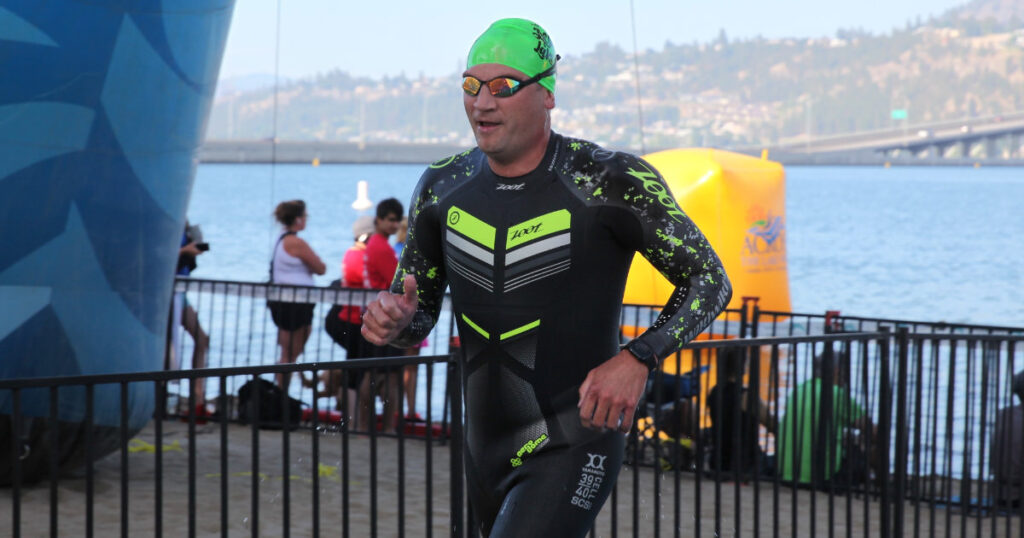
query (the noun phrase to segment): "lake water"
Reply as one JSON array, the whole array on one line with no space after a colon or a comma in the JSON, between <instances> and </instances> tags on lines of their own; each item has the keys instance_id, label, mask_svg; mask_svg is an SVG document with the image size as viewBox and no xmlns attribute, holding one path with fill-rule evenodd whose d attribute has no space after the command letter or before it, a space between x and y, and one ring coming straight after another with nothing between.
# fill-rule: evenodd
<instances>
[{"instance_id":1,"label":"lake water","mask_svg":"<svg viewBox=\"0 0 1024 538\"><path fill-rule=\"evenodd\" d=\"M1024 241L1017 235L1024 230L1024 168L946 168L788 167L787 171L786 238L793 311L811 313L839 310L848 315L1024 327ZM359 180L367 180L372 201L394 196L406 204L424 167L419 165L331 165L316 167L300 165L202 165L198 169L189 210L191 222L201 224L211 250L199 258L198 278L265 282L271 248L280 231L270 215L278 201L297 198L307 201L310 218L303 236L328 265L328 274L316 279L321 286L338 277L341 256L351 243L351 225L359 213L351 209ZM266 324L255 340L266 342L259 353L237 350L238 336L233 344L215 337L211 366L274 361L273 327ZM303 360L338 360L341 356L327 338L322 335L308 345ZM965 416L954 412L956 443L951 448L954 455L963 453ZM199 307L208 327L222 317L217 303ZM425 375L419 375L417 410L425 411ZM430 398L437 421L443 408L443 393L436 390ZM435 367L436 379L444 379L443 364ZM292 395L305 398L297 383L293 383ZM439 344L426 353L444 353L443 341ZM249 322L241 323L241 332L253 330ZM222 319L236 319L233 312ZM945 380L937 388L945 391Z\"/></svg>"},{"instance_id":2,"label":"lake water","mask_svg":"<svg viewBox=\"0 0 1024 538\"><path fill-rule=\"evenodd\" d=\"M793 311L817 313L840 309L844 314L920 320L1024 326L1024 239L1019 234L1024 231L1024 168L1008 167L965 168L953 167L787 167L786 238ZM305 199L311 219L303 236L328 266L328 274L316 280L322 286L338 276L341 257L351 242L351 225L359 213L352 209L358 180L368 181L370 198L375 202L392 195L406 204L424 167L420 165L202 165L198 168L189 208L190 221L200 224L212 250L200 257L196 278L265 281L271 247L279 232L271 214L278 201L297 198Z\"/></svg>"}]
</instances>

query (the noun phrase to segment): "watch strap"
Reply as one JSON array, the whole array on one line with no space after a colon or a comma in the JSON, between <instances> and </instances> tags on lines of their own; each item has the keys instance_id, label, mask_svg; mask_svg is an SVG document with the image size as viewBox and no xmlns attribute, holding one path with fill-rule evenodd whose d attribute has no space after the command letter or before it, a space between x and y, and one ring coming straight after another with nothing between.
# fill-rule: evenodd
<instances>
[{"instance_id":1,"label":"watch strap","mask_svg":"<svg viewBox=\"0 0 1024 538\"><path fill-rule=\"evenodd\" d=\"M650 371L658 368L659 364L658 358L652 347L643 340L636 338L627 343L623 348L630 352L638 361L646 365Z\"/></svg>"}]
</instances>

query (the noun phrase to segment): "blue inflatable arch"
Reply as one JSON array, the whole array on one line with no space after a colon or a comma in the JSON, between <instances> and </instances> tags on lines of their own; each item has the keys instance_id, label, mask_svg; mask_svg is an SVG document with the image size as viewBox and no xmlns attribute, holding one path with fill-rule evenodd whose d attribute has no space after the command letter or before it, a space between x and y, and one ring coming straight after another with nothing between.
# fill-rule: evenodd
<instances>
[{"instance_id":1,"label":"blue inflatable arch","mask_svg":"<svg viewBox=\"0 0 1024 538\"><path fill-rule=\"evenodd\" d=\"M52 0L5 3L0 9L0 51L5 75L0 80L0 260L0 379L161 370L173 276L189 195L234 5L234 0ZM26 480L46 471L49 459L45 419L50 415L48 390L25 390L20 399L26 444L32 449L23 464ZM60 457L62 467L82 462L81 432L85 411L83 387L59 391ZM99 457L116 448L120 421L120 387L107 385L95 387L92 455ZM155 406L152 383L130 385L129 426L133 434L148 422ZM12 393L0 390L0 484L10 480Z\"/></svg>"}]
</instances>

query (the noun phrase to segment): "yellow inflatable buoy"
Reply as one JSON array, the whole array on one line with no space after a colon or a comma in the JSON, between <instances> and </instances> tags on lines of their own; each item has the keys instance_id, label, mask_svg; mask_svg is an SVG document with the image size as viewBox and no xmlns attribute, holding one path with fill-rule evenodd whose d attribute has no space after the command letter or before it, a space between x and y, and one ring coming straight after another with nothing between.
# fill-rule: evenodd
<instances>
[{"instance_id":1,"label":"yellow inflatable buoy","mask_svg":"<svg viewBox=\"0 0 1024 538\"><path fill-rule=\"evenodd\" d=\"M736 153L712 149L676 149L649 154L643 157L661 173L682 209L698 225L722 260L733 287L733 297L728 308L739 308L745 295L760 297L758 305L762 310L791 311L786 255L785 172L780 163ZM623 300L624 304L663 305L672 293L674 287L641 256L634 256Z\"/></svg>"}]
</instances>

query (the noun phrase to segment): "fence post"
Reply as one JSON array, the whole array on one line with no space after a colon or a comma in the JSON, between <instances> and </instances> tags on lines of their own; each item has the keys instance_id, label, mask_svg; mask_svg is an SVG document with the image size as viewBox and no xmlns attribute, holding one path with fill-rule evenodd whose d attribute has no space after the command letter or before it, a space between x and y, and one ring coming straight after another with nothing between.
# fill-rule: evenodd
<instances>
[{"instance_id":1,"label":"fence post","mask_svg":"<svg viewBox=\"0 0 1024 538\"><path fill-rule=\"evenodd\" d=\"M748 312L748 304L750 297L743 296L742 299L742 303L740 309L740 319L739 338L745 338L748 336L749 327Z\"/></svg>"},{"instance_id":2,"label":"fence post","mask_svg":"<svg viewBox=\"0 0 1024 538\"><path fill-rule=\"evenodd\" d=\"M896 428L895 482L896 488L894 517L893 522L894 535L903 535L904 503L908 462L908 442L909 436L907 414L907 388L909 381L909 332L907 327L899 327L896 334L897 356L897 377Z\"/></svg>"},{"instance_id":3,"label":"fence post","mask_svg":"<svg viewBox=\"0 0 1024 538\"><path fill-rule=\"evenodd\" d=\"M880 356L879 389L879 420L876 453L879 460L879 474L878 481L881 485L880 520L880 537L887 538L893 535L891 512L890 477L889 469L890 463L891 415L892 411L890 373L890 343L891 335L889 327L881 327L880 332L884 335L879 339Z\"/></svg>"},{"instance_id":4,"label":"fence post","mask_svg":"<svg viewBox=\"0 0 1024 538\"><path fill-rule=\"evenodd\" d=\"M451 421L450 468L450 517L451 537L456 538L461 538L465 537L464 498L463 486L464 474L463 448L464 436L463 432L462 387L462 375L458 349L452 351L447 367L447 373L446 377L451 403L452 416Z\"/></svg>"},{"instance_id":5,"label":"fence post","mask_svg":"<svg viewBox=\"0 0 1024 538\"><path fill-rule=\"evenodd\" d=\"M759 309L758 304L759 300L759 296L742 296L741 315L740 338L752 337L756 337L757 333L757 326L759 319ZM752 307L747 305L752 303Z\"/></svg>"},{"instance_id":6,"label":"fence post","mask_svg":"<svg viewBox=\"0 0 1024 538\"><path fill-rule=\"evenodd\" d=\"M758 337L760 318L760 309L758 300L755 297L754 303L752 309L750 325L750 330L749 328L751 338L756 338Z\"/></svg>"}]
</instances>

